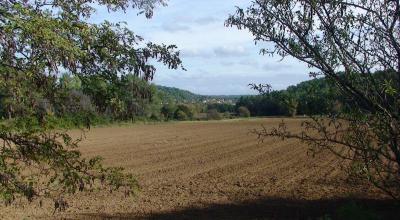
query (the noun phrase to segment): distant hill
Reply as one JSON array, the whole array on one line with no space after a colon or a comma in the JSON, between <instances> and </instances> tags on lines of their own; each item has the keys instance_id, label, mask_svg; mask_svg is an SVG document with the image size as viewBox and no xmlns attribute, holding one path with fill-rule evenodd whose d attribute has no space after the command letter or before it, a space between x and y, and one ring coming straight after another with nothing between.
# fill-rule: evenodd
<instances>
[{"instance_id":1,"label":"distant hill","mask_svg":"<svg viewBox=\"0 0 400 220\"><path fill-rule=\"evenodd\" d=\"M159 86L158 85L156 86L159 92L160 93L161 93L164 99L169 99L180 102L187 101L197 101L201 100L202 96L200 95L195 94L189 91L176 88L173 87Z\"/></svg>"},{"instance_id":2,"label":"distant hill","mask_svg":"<svg viewBox=\"0 0 400 220\"><path fill-rule=\"evenodd\" d=\"M208 102L212 103L213 102L230 103L234 104L242 95L199 95L186 90L184 90L172 87L161 86L157 85L157 89L161 94L163 98L163 101L167 102L172 100L172 101L188 103L187 102Z\"/></svg>"}]
</instances>

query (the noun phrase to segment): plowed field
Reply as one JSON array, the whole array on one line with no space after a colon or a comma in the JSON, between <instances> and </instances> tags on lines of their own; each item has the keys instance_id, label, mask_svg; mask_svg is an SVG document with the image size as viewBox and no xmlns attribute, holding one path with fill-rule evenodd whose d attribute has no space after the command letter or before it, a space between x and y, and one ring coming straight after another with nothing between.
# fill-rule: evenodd
<instances>
[{"instance_id":1,"label":"plowed field","mask_svg":"<svg viewBox=\"0 0 400 220\"><path fill-rule=\"evenodd\" d=\"M31 204L18 203L10 207L0 207L2 217L13 219L57 218L78 219L196 219L262 219L320 217L326 214L334 213L337 207L351 198L371 207L385 207L383 195L364 183L349 181L340 168L342 162L328 154L321 154L314 157L307 154L307 146L297 141L283 141L269 137L261 144L250 130L257 128L262 124L268 127L276 126L283 119L252 119L245 120L169 123L100 128L93 129L87 134L87 138L80 146L85 155L91 156L98 155L104 157L106 165L126 167L127 171L135 174L141 185L141 190L135 198L124 198L123 194L103 192L94 194L79 194L67 198L70 207L66 212L53 214L52 201L44 201L44 207L40 209L37 200ZM301 119L285 119L291 129L299 129Z\"/></svg>"}]
</instances>

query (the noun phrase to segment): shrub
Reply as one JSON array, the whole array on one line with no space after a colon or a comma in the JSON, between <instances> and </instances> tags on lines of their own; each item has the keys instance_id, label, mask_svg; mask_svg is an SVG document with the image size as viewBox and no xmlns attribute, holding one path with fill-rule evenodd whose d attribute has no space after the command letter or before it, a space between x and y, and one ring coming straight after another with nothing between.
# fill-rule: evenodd
<instances>
[{"instance_id":1,"label":"shrub","mask_svg":"<svg viewBox=\"0 0 400 220\"><path fill-rule=\"evenodd\" d=\"M154 114L153 113L150 117L150 120L155 121L159 121L160 119L160 117L158 115Z\"/></svg>"},{"instance_id":2,"label":"shrub","mask_svg":"<svg viewBox=\"0 0 400 220\"><path fill-rule=\"evenodd\" d=\"M180 110L179 110L177 111L176 112L175 117L177 120L184 121L188 119L188 117L186 113Z\"/></svg>"},{"instance_id":3,"label":"shrub","mask_svg":"<svg viewBox=\"0 0 400 220\"><path fill-rule=\"evenodd\" d=\"M210 120L221 120L222 118L221 114L215 109L210 109L209 111L208 109L207 115L207 119Z\"/></svg>"},{"instance_id":4,"label":"shrub","mask_svg":"<svg viewBox=\"0 0 400 220\"><path fill-rule=\"evenodd\" d=\"M207 120L208 118L207 117L207 113L198 113L196 114L195 114L193 119L198 121L203 120Z\"/></svg>"},{"instance_id":5,"label":"shrub","mask_svg":"<svg viewBox=\"0 0 400 220\"><path fill-rule=\"evenodd\" d=\"M187 105L186 105L180 104L182 105L178 105L177 108L178 111L181 111L185 113L189 119L192 119L194 115L192 109Z\"/></svg>"},{"instance_id":6,"label":"shrub","mask_svg":"<svg viewBox=\"0 0 400 220\"><path fill-rule=\"evenodd\" d=\"M224 112L223 114L223 118L232 119L233 118L232 113L228 112Z\"/></svg>"},{"instance_id":7,"label":"shrub","mask_svg":"<svg viewBox=\"0 0 400 220\"><path fill-rule=\"evenodd\" d=\"M242 106L238 108L238 112L240 117L249 117L251 116L250 112L247 107Z\"/></svg>"},{"instance_id":8,"label":"shrub","mask_svg":"<svg viewBox=\"0 0 400 220\"><path fill-rule=\"evenodd\" d=\"M166 120L170 120L174 118L175 116L175 114L177 110L176 111L176 106L175 106L171 104L167 105L164 105L161 109L161 113L165 119Z\"/></svg>"}]
</instances>

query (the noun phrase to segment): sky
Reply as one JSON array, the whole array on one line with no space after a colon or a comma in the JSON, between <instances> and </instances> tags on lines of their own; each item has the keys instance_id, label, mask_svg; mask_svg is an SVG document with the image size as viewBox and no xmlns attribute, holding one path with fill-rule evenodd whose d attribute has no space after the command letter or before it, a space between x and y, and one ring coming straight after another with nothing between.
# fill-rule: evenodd
<instances>
[{"instance_id":1,"label":"sky","mask_svg":"<svg viewBox=\"0 0 400 220\"><path fill-rule=\"evenodd\" d=\"M137 15L139 11L131 10L124 12L115 12L109 13L105 8L99 8L92 18L93 22L101 22L105 20L112 22L118 22L123 21L127 23L128 28L148 41L156 43L175 44L181 52L181 59L186 70L170 70L162 65L156 64L157 70L153 83L160 85L174 87L191 91L197 94L208 95L238 95L255 94L255 91L251 90L248 84L253 83L270 83L275 90L284 89L289 86L310 79L308 73L310 72L305 64L299 62L292 58L281 59L278 55L274 56L262 56L259 52L262 47L273 47L272 43L267 43L255 45L252 35L247 30L238 30L234 27L225 27L224 23L228 16L235 12L235 6L244 8L249 4L250 0L168 0L168 6L155 8L154 15L151 19L147 19L142 15Z\"/></svg>"}]
</instances>

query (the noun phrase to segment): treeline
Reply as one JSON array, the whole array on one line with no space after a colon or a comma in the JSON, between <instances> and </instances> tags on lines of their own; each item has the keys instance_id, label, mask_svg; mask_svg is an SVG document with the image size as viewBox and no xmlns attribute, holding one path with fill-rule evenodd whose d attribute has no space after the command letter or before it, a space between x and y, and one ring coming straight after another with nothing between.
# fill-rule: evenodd
<instances>
[{"instance_id":1,"label":"treeline","mask_svg":"<svg viewBox=\"0 0 400 220\"><path fill-rule=\"evenodd\" d=\"M247 108L252 116L285 116L308 115L321 115L336 114L340 112L347 112L352 111L355 100L343 94L335 84L333 80L326 78L317 78L312 80L306 81L294 86L291 86L284 90L276 91L267 91L257 96L243 96L236 102L236 109L242 106ZM371 75L361 76L358 74L347 74L341 73L337 75L343 80L350 82L354 85L358 85L357 79L361 77L372 77L375 84L370 86L380 87L377 89L391 93L393 86L393 82L397 81L398 75L393 71L378 71ZM370 107L367 103L360 103L366 111Z\"/></svg>"},{"instance_id":2,"label":"treeline","mask_svg":"<svg viewBox=\"0 0 400 220\"><path fill-rule=\"evenodd\" d=\"M28 90L34 85L27 83L18 90L4 89L0 89L0 118L10 120L25 118L31 109L35 110L35 117L33 121L40 123L44 120L53 120L56 126L64 126L69 127L84 124L96 124L117 121L136 120L142 118L149 118L160 114L161 102L156 94L157 90L154 86L149 84L145 81L131 74L111 78L106 76L96 75L79 76L63 75L57 79L54 77L48 77L44 80L43 91L47 91L45 95L39 92L35 92ZM28 104L23 98L25 94L35 97Z\"/></svg>"},{"instance_id":3,"label":"treeline","mask_svg":"<svg viewBox=\"0 0 400 220\"><path fill-rule=\"evenodd\" d=\"M4 120L13 120L26 117L28 109L35 109L37 113L34 120L27 120L31 123L42 123L44 120L53 122L54 126L59 127L67 127L86 126L121 121L147 121L190 120L216 120L224 118L231 118L237 115L235 106L231 104L208 103L188 101L186 95L180 99L170 93L172 91L180 94L183 90L164 87L162 89L139 78L133 75L129 74L113 78L99 75L78 76L64 75L58 78L47 77L44 81L50 87L45 89L48 93L45 97L39 93L30 95L35 97L33 102L28 103L18 94L30 93L29 87L33 86L28 83L21 87L25 90L14 91L9 89L0 89L0 118Z\"/></svg>"},{"instance_id":4,"label":"treeline","mask_svg":"<svg viewBox=\"0 0 400 220\"><path fill-rule=\"evenodd\" d=\"M113 78L100 75L77 76L65 75L58 78L46 77L42 86L46 92L45 96L39 92L32 92L29 88L33 85L28 82L17 90L0 88L0 116L3 120L8 119L22 118L29 113L30 109L35 109L37 122L40 123L44 120L52 120L59 127L71 127L79 125L101 124L119 121L128 121L149 120L153 121L186 120L216 120L227 118L258 116L285 116L308 115L325 115L338 112L344 109L347 103L353 101L343 99L336 87L327 78L320 78L307 81L280 91L267 91L260 95L254 96L241 96L236 103L228 102L224 103L216 99L193 101L203 96L197 95L184 90L173 88L157 86L130 74ZM373 76L384 85L389 85L393 74L383 73L378 73ZM27 94L35 98L29 104L23 97Z\"/></svg>"},{"instance_id":5,"label":"treeline","mask_svg":"<svg viewBox=\"0 0 400 220\"><path fill-rule=\"evenodd\" d=\"M193 93L189 91L177 88L171 87L161 86L157 85L156 87L162 97L164 102L172 101L180 103L190 103L201 102L205 103L220 102L228 102L232 104L236 103L236 101L242 96L238 95L201 95Z\"/></svg>"},{"instance_id":6,"label":"treeline","mask_svg":"<svg viewBox=\"0 0 400 220\"><path fill-rule=\"evenodd\" d=\"M322 78L303 82L295 86L290 86L285 90L268 92L262 95L254 96L245 96L240 98L236 104L236 108L243 106L249 109L251 116L284 116L307 115L322 115L327 114L339 106L339 102L337 102L337 92L326 79Z\"/></svg>"},{"instance_id":7,"label":"treeline","mask_svg":"<svg viewBox=\"0 0 400 220\"><path fill-rule=\"evenodd\" d=\"M303 82L293 86L289 86L287 89L278 91L271 91L268 86L266 91L261 91L261 95L249 96L241 96L234 105L227 103L213 103L203 104L199 102L195 105L185 105L193 107L188 109L194 109L195 114L189 113L184 109L177 107L171 109L185 113L189 119L220 118L227 118L257 116L288 116L292 117L298 115L324 115L337 114L341 112L347 112L352 111L353 102L355 101L342 93L332 79L326 78L317 78ZM378 71L371 75L376 84L370 86L376 86L381 85L379 89L383 91L391 92L393 86L393 82L397 81L398 75L393 71ZM351 82L357 85L357 73L351 74L340 73L339 76L342 80ZM180 113L175 115L175 119L181 119L186 117L178 117L184 115ZM366 109L370 108L366 103L364 107ZM229 98L235 98L233 95ZM192 106L201 106L199 108ZM370 76L361 76L364 77L372 77Z\"/></svg>"},{"instance_id":8,"label":"treeline","mask_svg":"<svg viewBox=\"0 0 400 220\"><path fill-rule=\"evenodd\" d=\"M289 86L286 90L276 91L271 91L261 95L255 96L244 96L240 98L236 104L236 108L243 106L249 109L252 116L284 116L307 115L324 115L329 113L340 107L338 96L338 92L333 85L324 78L316 79L303 82L295 86Z\"/></svg>"},{"instance_id":9,"label":"treeline","mask_svg":"<svg viewBox=\"0 0 400 220\"><path fill-rule=\"evenodd\" d=\"M163 105L161 109L161 120L182 120L180 121L188 120L211 120L230 119L238 117L250 117L250 113L248 111L244 113L239 111L234 104L221 103L217 103L205 104L201 102L189 104L175 103L171 103Z\"/></svg>"}]
</instances>

